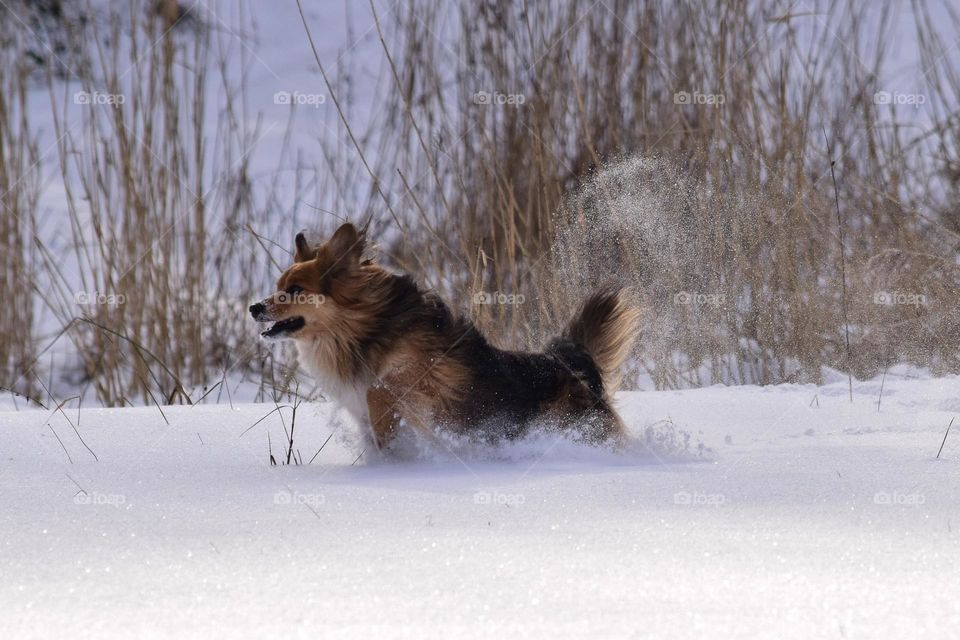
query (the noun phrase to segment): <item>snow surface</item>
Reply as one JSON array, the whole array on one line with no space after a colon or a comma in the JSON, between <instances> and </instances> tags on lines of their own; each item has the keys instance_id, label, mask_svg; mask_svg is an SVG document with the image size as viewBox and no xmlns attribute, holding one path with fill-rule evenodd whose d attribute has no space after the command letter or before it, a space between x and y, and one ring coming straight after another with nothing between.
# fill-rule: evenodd
<instances>
[{"instance_id":1,"label":"snow surface","mask_svg":"<svg viewBox=\"0 0 960 640\"><path fill-rule=\"evenodd\" d=\"M434 443L412 461L356 460L356 429L338 419L327 404L300 405L294 437L306 463L331 432L336 432L310 466L269 466L266 435L279 458L288 408L249 428L274 405L163 407L168 426L157 408L0 410L0 637L435 637L689 637L868 638L949 637L958 632L960 435L950 435L939 460L935 459L947 425L960 409L960 378L905 379L889 374L878 406L881 380L857 383L851 405L844 380L820 387L793 385L625 393L618 396L627 424L648 443L627 454L591 449L546 434L494 450L451 440Z\"/></svg>"}]
</instances>

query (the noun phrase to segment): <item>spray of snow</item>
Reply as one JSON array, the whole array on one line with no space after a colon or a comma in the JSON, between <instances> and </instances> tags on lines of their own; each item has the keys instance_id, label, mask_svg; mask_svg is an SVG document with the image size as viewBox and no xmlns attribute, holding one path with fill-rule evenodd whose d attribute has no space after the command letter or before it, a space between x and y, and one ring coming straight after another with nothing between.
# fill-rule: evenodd
<instances>
[{"instance_id":1,"label":"spray of snow","mask_svg":"<svg viewBox=\"0 0 960 640\"><path fill-rule=\"evenodd\" d=\"M494 462L517 463L566 462L620 466L660 463L667 461L682 462L700 459L709 454L709 450L691 434L669 420L663 420L632 430L628 442L618 445L585 442L574 430L560 430L556 424L542 422L537 424L521 437L513 439L494 438L463 435L440 429L433 433L427 434L412 428L404 427L392 445L390 462L394 464L398 459L410 462L433 464L447 464L457 462ZM365 456L370 463L378 463L382 460L375 455ZM354 436L344 435L350 439L356 444ZM369 445L367 451L374 454Z\"/></svg>"},{"instance_id":2,"label":"spray of snow","mask_svg":"<svg viewBox=\"0 0 960 640\"><path fill-rule=\"evenodd\" d=\"M744 298L746 284L735 276L742 263L733 260L737 248L750 245L749 238L760 227L761 213L769 204L757 186L738 183L735 195L683 163L659 157L627 156L602 166L582 187L570 194L558 212L552 276L559 279L551 289L567 296L561 304L569 309L597 286L607 284L629 287L646 312L640 345L647 360L672 362L677 370L686 371L698 368L707 354L733 354L737 349L736 320L741 311L737 301ZM707 375L700 383L722 382ZM735 371L738 364L732 360L727 368ZM755 382L750 378L736 382Z\"/></svg>"}]
</instances>

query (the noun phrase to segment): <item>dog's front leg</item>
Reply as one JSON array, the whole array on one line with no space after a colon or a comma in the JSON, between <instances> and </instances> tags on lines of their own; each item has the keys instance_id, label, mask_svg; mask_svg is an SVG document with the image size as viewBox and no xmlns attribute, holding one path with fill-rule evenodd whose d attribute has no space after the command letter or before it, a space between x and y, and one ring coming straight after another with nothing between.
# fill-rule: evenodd
<instances>
[{"instance_id":1,"label":"dog's front leg","mask_svg":"<svg viewBox=\"0 0 960 640\"><path fill-rule=\"evenodd\" d=\"M398 400L386 386L374 386L367 391L367 402L370 421L376 445L381 452L387 448L395 435L400 422Z\"/></svg>"}]
</instances>

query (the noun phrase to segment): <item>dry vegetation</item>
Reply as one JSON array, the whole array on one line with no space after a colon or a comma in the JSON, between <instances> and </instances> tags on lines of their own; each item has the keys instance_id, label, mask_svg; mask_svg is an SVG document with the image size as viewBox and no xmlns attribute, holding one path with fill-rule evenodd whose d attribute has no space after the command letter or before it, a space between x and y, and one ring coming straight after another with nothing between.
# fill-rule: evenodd
<instances>
[{"instance_id":1,"label":"dry vegetation","mask_svg":"<svg viewBox=\"0 0 960 640\"><path fill-rule=\"evenodd\" d=\"M419 0L377 15L385 63L377 121L340 123L358 144L316 145L317 168L305 166L292 150L276 166L296 166L293 192L277 193L277 176L251 176L248 163L262 132L245 108L247 56L232 34L182 16L171 3L131 3L124 11L59 22L60 55L45 55L14 21L4 20L0 72L1 295L20 303L0 305L0 385L31 396L55 375L104 404L189 402L228 398L231 375L259 382L263 398L278 402L292 387L291 353L261 347L243 311L247 302L266 291L286 253L288 219L303 200L372 220L387 263L413 272L475 318L503 346L535 346L564 319L586 288L611 279L633 284L648 313L632 376L648 373L657 386L819 379L825 366L872 376L896 362L912 362L940 373L960 370L957 255L960 166L957 143L960 81L947 56L959 24L934 24L921 4L911 10L923 52L923 127L912 105L877 104L877 92L917 93L915 86L878 86L896 15L887 4L813 3L802 12L790 3L721 2L710 5L617 0L516 3ZM23 97L39 83L46 86L58 114L81 91L124 95L124 104L88 111L78 128L56 120L57 157L68 215L50 241L34 242L40 181L29 169L39 156ZM480 291L524 297L523 304L474 304ZM77 292L106 292L122 304L77 305ZM325 86L318 75L316 86L347 107L348 85ZM59 339L73 346L56 366L43 359ZM884 304L883 293L915 296L916 304ZM41 320L52 316L60 330L40 335ZM215 131L204 113L220 113ZM223 105L205 103L215 89Z\"/></svg>"},{"instance_id":2,"label":"dry vegetation","mask_svg":"<svg viewBox=\"0 0 960 640\"><path fill-rule=\"evenodd\" d=\"M33 249L32 236L36 223L37 200L39 195L39 176L31 170L38 161L38 148L27 122L25 70L18 61L18 54L9 34L0 37L0 195L0 302L0 384L29 397L33 396L37 386L32 378L15 385L15 372L25 370L35 357L34 320Z\"/></svg>"},{"instance_id":3,"label":"dry vegetation","mask_svg":"<svg viewBox=\"0 0 960 640\"><path fill-rule=\"evenodd\" d=\"M893 4L819 3L791 14L792 3L723 2L707 10L695 3L627 2L463 3L456 22L463 27L442 43L434 34L449 32L449 18L438 3L427 0L399 12L401 38L393 53L395 89L386 147L400 151L386 162L410 175L427 174L398 216L415 221L395 249L410 269L445 275L445 292L467 306L476 288L524 293L531 305L474 307L487 326L513 344L536 343L571 307L572 299L599 280L618 279L635 285L649 312L639 363L659 386L725 382L818 380L825 365L870 377L894 362L909 361L942 372L958 370L957 177L957 108L960 85L949 55L959 22L935 25L921 3L905 14L915 21L923 56L924 128L903 125L917 121L913 105L884 105L880 92L912 94L915 75L889 87L877 84L897 18ZM846 272L851 347L849 364L844 346L842 265ZM477 100L477 92L501 95L502 107ZM843 264L835 195L845 230ZM876 304L914 296L923 304ZM708 304L682 304L684 291ZM836 161L837 194L830 175L831 161ZM510 96L522 96L523 106L509 105ZM677 105L681 92L694 98ZM370 206L383 219L380 202Z\"/></svg>"}]
</instances>

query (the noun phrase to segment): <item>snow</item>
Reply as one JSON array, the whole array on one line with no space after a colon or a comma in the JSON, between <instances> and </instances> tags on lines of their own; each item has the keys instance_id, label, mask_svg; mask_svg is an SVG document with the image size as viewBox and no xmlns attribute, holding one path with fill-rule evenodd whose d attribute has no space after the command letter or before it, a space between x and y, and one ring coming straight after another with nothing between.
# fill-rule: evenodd
<instances>
[{"instance_id":1,"label":"snow","mask_svg":"<svg viewBox=\"0 0 960 640\"><path fill-rule=\"evenodd\" d=\"M282 460L283 420L290 424L290 409L272 413L274 404L174 406L147 408L0 411L0 611L0 637L241 637L280 634L286 637L467 637L505 635L524 637L826 637L948 637L960 622L957 543L960 444L953 433L936 460L946 426L960 408L960 378L919 379L888 373L878 411L881 380L856 383L852 405L843 380L820 387L795 385L622 393L617 399L633 434L660 433L660 444L617 454L542 435L493 450L447 439L424 448L416 459L388 462L358 457L357 432L325 403L299 406L294 439L306 462L333 431L335 435L310 465L270 467L266 451L269 432L274 455ZM690 433L690 451L682 452L683 432Z\"/></svg>"}]
</instances>

